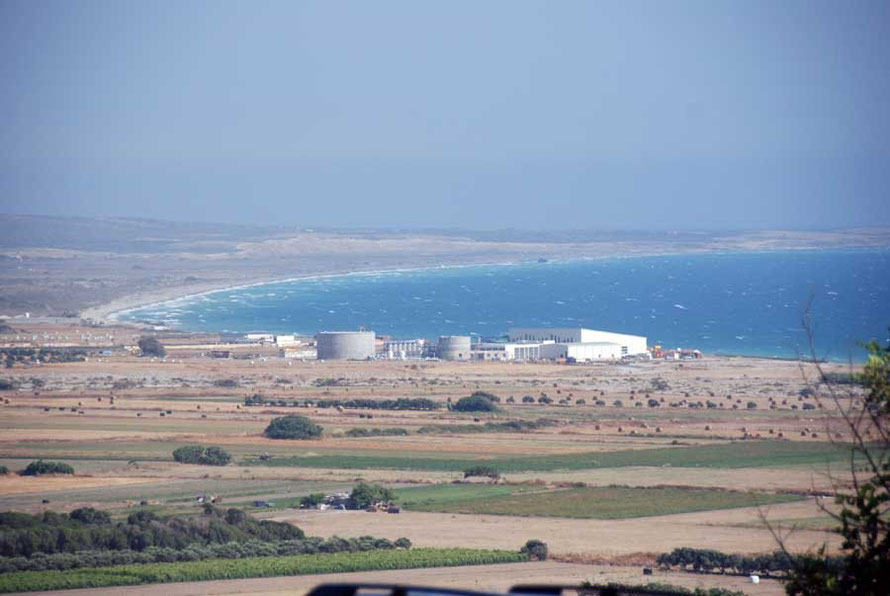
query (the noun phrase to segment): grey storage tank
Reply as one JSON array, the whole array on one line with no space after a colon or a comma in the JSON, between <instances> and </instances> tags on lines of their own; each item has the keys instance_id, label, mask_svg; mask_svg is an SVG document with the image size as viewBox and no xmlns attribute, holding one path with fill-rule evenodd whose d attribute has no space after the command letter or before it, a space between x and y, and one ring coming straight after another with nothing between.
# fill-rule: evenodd
<instances>
[{"instance_id":1,"label":"grey storage tank","mask_svg":"<svg viewBox=\"0 0 890 596\"><path fill-rule=\"evenodd\" d=\"M440 359L445 360L465 361L471 359L471 338L468 336L440 336L437 345L437 354Z\"/></svg>"},{"instance_id":2,"label":"grey storage tank","mask_svg":"<svg viewBox=\"0 0 890 596\"><path fill-rule=\"evenodd\" d=\"M366 360L375 356L375 333L366 331L348 332L321 332L316 334L317 358L321 360Z\"/></svg>"}]
</instances>

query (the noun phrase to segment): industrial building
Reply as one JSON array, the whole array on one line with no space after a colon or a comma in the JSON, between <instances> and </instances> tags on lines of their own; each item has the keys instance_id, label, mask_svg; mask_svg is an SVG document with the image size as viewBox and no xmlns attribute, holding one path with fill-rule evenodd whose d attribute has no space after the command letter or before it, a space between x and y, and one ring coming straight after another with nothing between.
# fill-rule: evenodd
<instances>
[{"instance_id":1,"label":"industrial building","mask_svg":"<svg viewBox=\"0 0 890 596\"><path fill-rule=\"evenodd\" d=\"M375 357L375 333L366 331L339 331L337 332L321 332L316 335L317 358L321 360L366 360Z\"/></svg>"},{"instance_id":2,"label":"industrial building","mask_svg":"<svg viewBox=\"0 0 890 596\"><path fill-rule=\"evenodd\" d=\"M577 360L594 360L608 358L618 358L648 354L647 341L646 336L640 336L588 329L580 328L515 328L509 330L508 334L510 342L537 342L568 346L574 344L590 344L587 348L576 347L572 350L581 357ZM542 358L552 358L555 348L548 348L540 354ZM575 358L571 355L557 356L557 358ZM613 348L608 346L618 346Z\"/></svg>"},{"instance_id":3,"label":"industrial building","mask_svg":"<svg viewBox=\"0 0 890 596\"><path fill-rule=\"evenodd\" d=\"M275 335L275 345L281 348L298 346L300 342L297 336L293 334L287 335Z\"/></svg>"},{"instance_id":4,"label":"industrial building","mask_svg":"<svg viewBox=\"0 0 890 596\"><path fill-rule=\"evenodd\" d=\"M468 336L440 336L437 345L437 354L439 358L443 360L462 361L467 361L471 359L471 338Z\"/></svg>"},{"instance_id":5,"label":"industrial building","mask_svg":"<svg viewBox=\"0 0 890 596\"><path fill-rule=\"evenodd\" d=\"M391 339L384 342L382 356L388 359L395 359L399 360L412 359L421 359L428 355L429 347L426 339L405 339L401 340L395 339Z\"/></svg>"},{"instance_id":6,"label":"industrial building","mask_svg":"<svg viewBox=\"0 0 890 596\"><path fill-rule=\"evenodd\" d=\"M537 343L511 343L483 342L472 346L472 359L483 361L533 361L542 358L541 351L541 344Z\"/></svg>"},{"instance_id":7,"label":"industrial building","mask_svg":"<svg viewBox=\"0 0 890 596\"><path fill-rule=\"evenodd\" d=\"M601 360L618 360L625 356L622 352L623 348L621 344L606 342L588 342L560 343L548 342L540 345L541 358L555 360L564 359L579 362L587 362Z\"/></svg>"}]
</instances>

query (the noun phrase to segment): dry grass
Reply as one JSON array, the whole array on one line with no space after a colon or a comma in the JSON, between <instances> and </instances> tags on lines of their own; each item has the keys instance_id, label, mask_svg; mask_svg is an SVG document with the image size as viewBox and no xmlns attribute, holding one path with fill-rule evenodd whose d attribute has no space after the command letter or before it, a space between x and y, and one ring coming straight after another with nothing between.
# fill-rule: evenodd
<instances>
[{"instance_id":1,"label":"dry grass","mask_svg":"<svg viewBox=\"0 0 890 596\"><path fill-rule=\"evenodd\" d=\"M25 477L13 475L0 478L0 496L5 496L34 493L48 493L67 490L117 486L150 483L154 479L147 478L125 477L93 477L71 476L55 476Z\"/></svg>"},{"instance_id":2,"label":"dry grass","mask_svg":"<svg viewBox=\"0 0 890 596\"><path fill-rule=\"evenodd\" d=\"M592 520L406 512L399 515L376 514L364 512L306 511L294 511L274 515L272 519L296 523L309 534L351 536L371 535L406 536L419 546L442 547L458 545L475 548L518 548L525 540L533 538L544 540L554 553L583 553L613 556L647 551L668 552L674 548L693 545L699 548L710 548L727 552L750 553L770 552L776 549L775 540L767 529L716 525L724 511L719 511L622 520ZM788 547L797 551L808 550L826 543L833 549L840 544L839 537L816 531L800 531L789 536ZM736 515L726 519L756 519L757 508L731 511ZM784 518L783 508L788 505L777 505L770 508L773 516ZM817 513L815 505L810 501L810 516Z\"/></svg>"}]
</instances>

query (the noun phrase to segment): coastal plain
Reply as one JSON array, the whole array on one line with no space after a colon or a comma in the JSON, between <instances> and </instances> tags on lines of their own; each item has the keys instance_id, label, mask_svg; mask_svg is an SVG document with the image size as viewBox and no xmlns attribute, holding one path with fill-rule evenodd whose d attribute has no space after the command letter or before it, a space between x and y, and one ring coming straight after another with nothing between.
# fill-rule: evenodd
<instances>
[{"instance_id":1,"label":"coastal plain","mask_svg":"<svg viewBox=\"0 0 890 596\"><path fill-rule=\"evenodd\" d=\"M210 496L262 518L294 523L313 536L409 538L417 547L472 547L517 550L531 538L548 543L551 561L415 570L411 582L502 591L518 581L664 582L689 587L723 586L753 594L781 594L782 586L773 579L750 585L744 578L656 571L650 579L640 574L659 554L684 545L741 554L772 553L780 537L792 552L839 548L829 497L850 479L845 427L815 365L788 360L706 355L700 360L586 364L409 361L323 362L280 358L279 349L257 345L224 346L231 358L213 358L214 334L162 332L167 358L139 357L118 348L136 345L146 326L117 324L109 315L120 310L217 289L283 279L364 271L564 259L735 251L887 247L888 229L813 232L693 233L540 233L428 231L347 231L180 224L134 219L78 219L3 215L0 219L0 339L3 348L88 349L86 361L6 360L0 379L0 463L15 473L37 459L70 463L74 476L0 476L0 510L34 513L96 507L119 519L144 509L161 515L199 513L198 497ZM154 594L292 593L332 579L329 575L104 588L107 593ZM400 514L298 509L301 497L313 493L347 492L361 479L394 489ZM270 440L262 433L273 417L301 413L325 428L321 439L308 441ZM441 408L417 411L322 407L331 400L407 398L429 398ZM175 463L172 450L191 444L218 445L233 456L229 466L211 467ZM459 413L446 406L479 390L500 398L496 413ZM342 580L391 581L405 578L396 570L341 575ZM464 470L479 464L499 470L499 480L464 478ZM824 363L822 372L845 376L849 366ZM536 424L518 432L496 425L509 422ZM245 405L255 395L263 396L262 405ZM350 436L394 431L388 436Z\"/></svg>"},{"instance_id":2,"label":"coastal plain","mask_svg":"<svg viewBox=\"0 0 890 596\"><path fill-rule=\"evenodd\" d=\"M707 356L699 360L588 364L405 361L343 362L296 361L257 351L223 361L172 344L165 360L123 355L92 357L86 361L12 366L2 374L16 386L0 395L0 463L15 471L40 458L72 464L75 476L32 477L10 476L0 481L0 510L35 512L93 506L121 516L144 503L159 514L196 512L196 497L214 494L227 506L242 507L261 517L294 523L311 535L407 537L417 546L517 549L532 537L547 542L552 556L570 576L587 565L592 576L608 564L615 572L653 564L656 555L684 545L745 554L773 552L778 532L794 552L839 547L827 496L846 481L850 455L842 449L844 426L814 365L784 360ZM310 493L348 491L360 479L393 487L403 510L401 514L299 509L299 498ZM321 440L269 440L261 434L272 418L293 413L307 416L325 428ZM443 406L433 411L368 410L320 406L327 400L403 398L428 397ZM187 444L220 445L234 457L224 468L174 463L172 450ZM86 338L101 333L123 338L139 333L128 327L85 327L57 323L29 325L31 336ZM446 405L479 390L501 398L497 413L459 413ZM520 432L486 432L485 423L545 420L548 425ZM463 470L478 463L493 466L502 474L498 481L465 480ZM351 429L400 429L401 436L350 437ZM764 582L750 593L776 593L775 583ZM263 395L264 405L246 406L245 397ZM843 374L849 367L828 363L823 370ZM473 567L452 572L469 582ZM272 507L253 507L260 500L272 502Z\"/></svg>"}]
</instances>

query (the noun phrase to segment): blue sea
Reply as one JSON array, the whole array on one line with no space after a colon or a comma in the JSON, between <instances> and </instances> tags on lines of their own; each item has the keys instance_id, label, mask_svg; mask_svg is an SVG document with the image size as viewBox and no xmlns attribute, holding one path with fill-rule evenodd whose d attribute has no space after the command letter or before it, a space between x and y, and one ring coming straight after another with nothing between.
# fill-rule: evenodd
<instances>
[{"instance_id":1,"label":"blue sea","mask_svg":"<svg viewBox=\"0 0 890 596\"><path fill-rule=\"evenodd\" d=\"M814 324L817 356L831 360L862 360L861 340L887 341L890 322L890 250L846 250L842 251L794 251L700 254L477 266L355 274L295 280L227 290L185 298L121 313L120 319L154 321L185 330L314 334L318 330L354 330L360 327L401 338L464 334L496 338L514 326L588 327L648 336L650 344L699 349L707 353L792 357L810 353L802 319L808 303Z\"/></svg>"}]
</instances>

